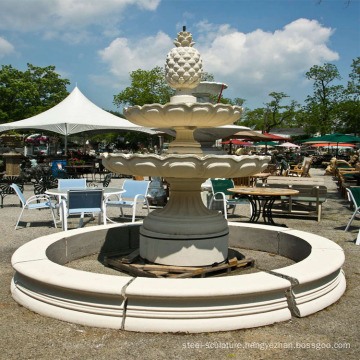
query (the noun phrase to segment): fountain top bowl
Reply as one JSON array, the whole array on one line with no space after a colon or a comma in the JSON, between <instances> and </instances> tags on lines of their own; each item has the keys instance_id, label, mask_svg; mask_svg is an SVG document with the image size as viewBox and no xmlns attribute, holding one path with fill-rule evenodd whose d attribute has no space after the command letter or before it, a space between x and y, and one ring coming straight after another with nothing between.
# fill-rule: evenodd
<instances>
[{"instance_id":1,"label":"fountain top bowl","mask_svg":"<svg viewBox=\"0 0 360 360\"><path fill-rule=\"evenodd\" d=\"M183 127L202 128L215 127L225 125L231 125L241 117L243 108L239 106L233 106L229 104L194 103L166 103L165 105L157 104L148 104L141 106L134 106L124 109L124 114L128 120L137 125L153 128L155 127L162 128L174 128Z\"/></svg>"}]
</instances>

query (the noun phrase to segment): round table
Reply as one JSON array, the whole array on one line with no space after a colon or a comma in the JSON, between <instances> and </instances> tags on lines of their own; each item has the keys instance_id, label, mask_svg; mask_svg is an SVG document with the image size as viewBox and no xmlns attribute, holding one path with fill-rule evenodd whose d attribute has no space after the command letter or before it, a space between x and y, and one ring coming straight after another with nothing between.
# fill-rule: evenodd
<instances>
[{"instance_id":1,"label":"round table","mask_svg":"<svg viewBox=\"0 0 360 360\"><path fill-rule=\"evenodd\" d=\"M67 194L68 191L75 190L103 190L104 194L104 197L108 197L112 195L119 195L125 192L126 191L120 188L102 187L87 187L83 188L77 187L73 187L71 188L57 188L49 189L44 192L48 195L50 195L64 197L66 198Z\"/></svg>"},{"instance_id":2,"label":"round table","mask_svg":"<svg viewBox=\"0 0 360 360\"><path fill-rule=\"evenodd\" d=\"M248 197L252 207L252 214L249 222L258 222L258 221L262 212L264 223L272 225L278 225L273 221L272 214L272 208L274 203L276 199L280 199L281 196L289 196L296 195L300 192L298 190L278 188L260 187L239 187L227 189L228 191L236 194L246 195Z\"/></svg>"}]
</instances>

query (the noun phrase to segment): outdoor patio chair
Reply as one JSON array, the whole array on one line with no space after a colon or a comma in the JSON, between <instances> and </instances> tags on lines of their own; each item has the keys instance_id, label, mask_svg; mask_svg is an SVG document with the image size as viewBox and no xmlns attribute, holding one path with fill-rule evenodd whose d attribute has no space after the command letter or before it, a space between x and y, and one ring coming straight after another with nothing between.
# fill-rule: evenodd
<instances>
[{"instance_id":1,"label":"outdoor patio chair","mask_svg":"<svg viewBox=\"0 0 360 360\"><path fill-rule=\"evenodd\" d=\"M82 227L85 214L90 214L93 216L98 213L98 225L101 221L101 216L103 213L104 221L105 222L103 207L103 189L92 189L90 190L69 190L67 193L67 199L62 199L60 206L62 225L63 230L68 231L68 217L72 215L80 215L80 219L78 227Z\"/></svg>"},{"instance_id":2,"label":"outdoor patio chair","mask_svg":"<svg viewBox=\"0 0 360 360\"><path fill-rule=\"evenodd\" d=\"M235 187L233 180L229 179L211 179L212 189L213 194L209 204L209 208L212 209L213 203L220 202L223 204L223 211L226 220L227 218L227 208L232 206L233 210L232 215L235 211L236 205L250 205L250 211L252 210L250 202L247 198L233 198L234 194L229 192L227 189Z\"/></svg>"},{"instance_id":3,"label":"outdoor patio chair","mask_svg":"<svg viewBox=\"0 0 360 360\"><path fill-rule=\"evenodd\" d=\"M35 180L35 182L33 182L34 186L34 194L37 195L44 194L46 190L53 188L56 188L58 185L58 179L57 179L51 175L47 176L44 176L40 178Z\"/></svg>"},{"instance_id":4,"label":"outdoor patio chair","mask_svg":"<svg viewBox=\"0 0 360 360\"><path fill-rule=\"evenodd\" d=\"M350 220L345 229L345 233L349 228L356 215L360 215L360 187L351 187L346 189L349 199L353 203L355 210ZM357 245L360 245L360 238L358 235L358 238L356 242Z\"/></svg>"},{"instance_id":5,"label":"outdoor patio chair","mask_svg":"<svg viewBox=\"0 0 360 360\"><path fill-rule=\"evenodd\" d=\"M104 205L104 212L105 210L104 218L104 222L106 225L106 219L114 223L116 222L106 217L107 207L119 207L122 217L124 216L123 212L123 208L132 208L132 222L135 222L136 208L137 204L146 205L148 213L150 212L147 196L150 181L125 180L123 184L123 190L125 190L125 193L118 197L117 200L109 200L109 197L105 198Z\"/></svg>"},{"instance_id":6,"label":"outdoor patio chair","mask_svg":"<svg viewBox=\"0 0 360 360\"><path fill-rule=\"evenodd\" d=\"M310 173L309 173L311 166L312 159L308 161L305 161L304 165L302 168L298 169L289 169L285 171L284 176L288 176L303 177L311 177Z\"/></svg>"},{"instance_id":7,"label":"outdoor patio chair","mask_svg":"<svg viewBox=\"0 0 360 360\"><path fill-rule=\"evenodd\" d=\"M0 187L0 191L1 203L0 207L3 208L3 200L5 196L10 195L16 194L14 189L11 186L11 184L16 183L20 190L23 191L24 185L21 179L17 176L8 176L2 179L1 180ZM20 201L20 205L21 207L21 203Z\"/></svg>"},{"instance_id":8,"label":"outdoor patio chair","mask_svg":"<svg viewBox=\"0 0 360 360\"><path fill-rule=\"evenodd\" d=\"M103 182L102 185L104 187L108 187L111 181L112 175L111 173L108 173L105 177Z\"/></svg>"},{"instance_id":9,"label":"outdoor patio chair","mask_svg":"<svg viewBox=\"0 0 360 360\"><path fill-rule=\"evenodd\" d=\"M290 171L293 170L301 170L303 169L306 162L310 162L311 163L313 159L313 157L304 157L302 163L298 164L290 165Z\"/></svg>"},{"instance_id":10,"label":"outdoor patio chair","mask_svg":"<svg viewBox=\"0 0 360 360\"><path fill-rule=\"evenodd\" d=\"M11 186L20 199L22 205L22 209L19 217L15 227L15 231L17 228L24 211L25 210L43 209L48 208L50 209L52 215L55 228L57 227L56 224L55 216L54 211L55 205L56 204L52 203L51 198L47 195L43 194L39 195L34 195L29 198L26 200L22 192L17 184L13 183Z\"/></svg>"},{"instance_id":11,"label":"outdoor patio chair","mask_svg":"<svg viewBox=\"0 0 360 360\"><path fill-rule=\"evenodd\" d=\"M96 179L96 175L99 175L99 180L101 181L102 176L107 176L105 175L110 173L109 172L108 170L104 168L101 161L95 161L93 171L93 178Z\"/></svg>"},{"instance_id":12,"label":"outdoor patio chair","mask_svg":"<svg viewBox=\"0 0 360 360\"><path fill-rule=\"evenodd\" d=\"M58 188L70 188L72 189L77 188L82 189L86 188L86 179L84 178L80 178L82 179L59 179L58 182Z\"/></svg>"}]
</instances>

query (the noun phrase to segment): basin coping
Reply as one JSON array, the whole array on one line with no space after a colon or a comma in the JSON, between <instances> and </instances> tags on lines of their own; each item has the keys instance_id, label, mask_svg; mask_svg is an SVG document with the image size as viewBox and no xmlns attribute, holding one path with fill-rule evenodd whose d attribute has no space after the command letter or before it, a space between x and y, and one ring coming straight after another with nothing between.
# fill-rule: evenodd
<instances>
[{"instance_id":1,"label":"basin coping","mask_svg":"<svg viewBox=\"0 0 360 360\"><path fill-rule=\"evenodd\" d=\"M276 276L265 272L259 272L254 274L236 275L227 277L186 279L153 279L138 277L127 287L127 294L135 296L165 296L179 297L184 296L193 297L228 296L279 290L287 288L291 285L290 281L279 277L283 275L296 279L300 284L316 280L339 270L344 260L344 253L341 247L325 238L304 232L295 230L257 224L242 224L230 223L229 226L242 227L255 227L299 237L310 244L312 248L310 255L302 261L284 268L271 270L280 276ZM89 232L105 230L120 226L130 226L127 224L121 225L116 224L112 225L103 225L82 229L77 229L45 236L34 240L20 247L14 254L12 258L12 266L18 273L50 285L76 290L93 292L96 283L96 292L102 293L121 294L121 289L133 278L125 276L98 274L69 268L55 263L48 259L46 255L46 250L51 244L66 238L70 240L77 235Z\"/></svg>"}]
</instances>

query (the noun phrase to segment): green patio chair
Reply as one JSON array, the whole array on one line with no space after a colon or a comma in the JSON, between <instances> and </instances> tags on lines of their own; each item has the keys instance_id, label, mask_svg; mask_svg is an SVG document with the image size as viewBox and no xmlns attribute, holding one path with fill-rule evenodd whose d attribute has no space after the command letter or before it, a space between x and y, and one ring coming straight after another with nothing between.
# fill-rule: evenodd
<instances>
[{"instance_id":1,"label":"green patio chair","mask_svg":"<svg viewBox=\"0 0 360 360\"><path fill-rule=\"evenodd\" d=\"M245 197L241 198L234 198L234 193L230 193L227 189L234 188L234 184L233 180L229 179L211 179L212 189L213 194L209 206L210 210L215 202L221 202L223 205L223 211L226 220L227 218L227 211L228 207L233 209L232 215L234 213L237 205L250 205L250 212L252 208L249 200Z\"/></svg>"}]
</instances>

